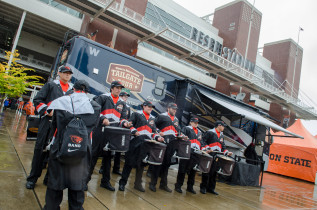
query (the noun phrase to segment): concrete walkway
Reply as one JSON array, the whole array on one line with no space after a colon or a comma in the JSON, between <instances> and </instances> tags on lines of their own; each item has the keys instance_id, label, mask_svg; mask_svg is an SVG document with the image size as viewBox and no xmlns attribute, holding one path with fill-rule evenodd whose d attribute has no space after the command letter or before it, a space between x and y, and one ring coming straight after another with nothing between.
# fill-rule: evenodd
<instances>
[{"instance_id":1,"label":"concrete walkway","mask_svg":"<svg viewBox=\"0 0 317 210\"><path fill-rule=\"evenodd\" d=\"M263 188L252 187L232 186L222 183L218 183L216 190L220 195L216 196L211 194L204 195L199 193L200 176L196 176L196 183L195 188L197 194L186 193L186 180L184 185L182 194L175 192L169 193L159 190L155 193L148 189L149 178L144 175L143 180L145 184L146 193L142 193L133 189L134 175L134 170L132 173L125 192L118 191L118 183L120 176L116 175L112 175L112 183L116 190L115 192L111 192L105 189L99 187L101 175L98 172L100 165L99 161L93 174L85 200L84 207L86 210L111 209L179 209L183 210L188 209L291 209L317 209L317 191L313 184L276 175L270 174L264 174ZM31 162L33 154L34 141L26 141L26 117L23 115L16 115L14 111L6 110L0 117L0 181L1 185L0 198L0 210L12 209L17 210L40 209L44 206L46 186L42 184L46 170L43 170L42 177L38 180L35 190L27 190L25 187L26 177L30 170ZM174 190L174 184L176 180L176 171L171 169L169 173L169 187ZM67 200L67 190L65 190L61 209L68 209Z\"/></svg>"}]
</instances>

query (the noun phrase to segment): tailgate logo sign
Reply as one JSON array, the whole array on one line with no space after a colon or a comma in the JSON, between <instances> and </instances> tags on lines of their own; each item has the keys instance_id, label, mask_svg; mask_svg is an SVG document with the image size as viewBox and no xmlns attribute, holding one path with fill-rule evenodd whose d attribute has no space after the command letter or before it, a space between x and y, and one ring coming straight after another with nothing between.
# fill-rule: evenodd
<instances>
[{"instance_id":1,"label":"tailgate logo sign","mask_svg":"<svg viewBox=\"0 0 317 210\"><path fill-rule=\"evenodd\" d=\"M109 67L107 78L106 82L110 84L114 81L120 81L124 86L132 91L140 93L142 90L143 83L144 79L144 75L139 72L131 67L130 66L117 64L111 63Z\"/></svg>"}]
</instances>

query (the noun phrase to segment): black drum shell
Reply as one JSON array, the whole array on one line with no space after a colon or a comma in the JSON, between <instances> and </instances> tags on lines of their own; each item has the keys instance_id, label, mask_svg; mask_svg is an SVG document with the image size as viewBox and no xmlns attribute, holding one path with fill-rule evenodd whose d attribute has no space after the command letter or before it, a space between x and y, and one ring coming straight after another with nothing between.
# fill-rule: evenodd
<instances>
[{"instance_id":1,"label":"black drum shell","mask_svg":"<svg viewBox=\"0 0 317 210\"><path fill-rule=\"evenodd\" d=\"M29 115L28 118L28 125L27 130L33 133L38 133L38 130L40 122L41 119L39 115Z\"/></svg>"},{"instance_id":2,"label":"black drum shell","mask_svg":"<svg viewBox=\"0 0 317 210\"><path fill-rule=\"evenodd\" d=\"M217 155L217 163L220 169L218 173L219 173L226 176L231 176L232 174L235 162L234 159L227 157L223 155Z\"/></svg>"},{"instance_id":3,"label":"black drum shell","mask_svg":"<svg viewBox=\"0 0 317 210\"><path fill-rule=\"evenodd\" d=\"M166 149L167 146L165 144L161 143L145 142L149 155L147 162L148 163L152 165L161 165L163 162Z\"/></svg>"},{"instance_id":4,"label":"black drum shell","mask_svg":"<svg viewBox=\"0 0 317 210\"><path fill-rule=\"evenodd\" d=\"M181 140L177 139L175 140L176 148L176 154L177 158L184 159L190 159L191 151L191 142L186 140Z\"/></svg>"},{"instance_id":5,"label":"black drum shell","mask_svg":"<svg viewBox=\"0 0 317 210\"><path fill-rule=\"evenodd\" d=\"M206 154L200 153L202 152L198 153L195 152L194 154L197 158L198 156L199 161L198 166L199 171L201 171L203 173L209 173L213 163L213 158L214 160L213 156L211 156Z\"/></svg>"},{"instance_id":6,"label":"black drum shell","mask_svg":"<svg viewBox=\"0 0 317 210\"><path fill-rule=\"evenodd\" d=\"M117 127L111 126L105 126L104 128L103 135L105 139L109 144L108 146L111 151L122 152L127 152L129 148L130 139L131 137L131 133L130 129Z\"/></svg>"}]
</instances>

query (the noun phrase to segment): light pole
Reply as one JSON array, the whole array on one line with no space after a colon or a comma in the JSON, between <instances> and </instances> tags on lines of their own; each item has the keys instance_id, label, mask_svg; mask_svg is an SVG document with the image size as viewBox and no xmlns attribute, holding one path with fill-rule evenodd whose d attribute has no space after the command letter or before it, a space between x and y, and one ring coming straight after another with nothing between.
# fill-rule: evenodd
<instances>
[{"instance_id":1,"label":"light pole","mask_svg":"<svg viewBox=\"0 0 317 210\"><path fill-rule=\"evenodd\" d=\"M253 2L253 3L251 11L251 15L250 20L248 33L246 47L244 59L243 69L246 65L247 61L248 50L249 46L249 42L251 30L253 18L254 8L255 0ZM240 91L239 91L241 94L242 89L241 85L240 87Z\"/></svg>"},{"instance_id":2,"label":"light pole","mask_svg":"<svg viewBox=\"0 0 317 210\"><path fill-rule=\"evenodd\" d=\"M253 16L254 10L255 0L253 2L251 13L249 28L248 33L246 46L245 57L244 55L245 59L245 63L248 61L246 61L247 59L249 45L249 42L251 30L253 20Z\"/></svg>"},{"instance_id":3,"label":"light pole","mask_svg":"<svg viewBox=\"0 0 317 210\"><path fill-rule=\"evenodd\" d=\"M20 23L14 39L13 45L11 50L11 54L9 59L6 71L7 74L9 70L10 69L13 58L13 56L15 52L18 41L20 37L21 32L23 24L24 24L25 17L27 12L25 11L24 10L20 21Z\"/></svg>"},{"instance_id":4,"label":"light pole","mask_svg":"<svg viewBox=\"0 0 317 210\"><path fill-rule=\"evenodd\" d=\"M294 87L295 74L296 70L296 65L298 53L299 39L300 31L303 31L303 28L299 27L298 36L298 38L296 48L295 59L294 63L293 78L292 83L291 94L291 98L293 97Z\"/></svg>"}]
</instances>

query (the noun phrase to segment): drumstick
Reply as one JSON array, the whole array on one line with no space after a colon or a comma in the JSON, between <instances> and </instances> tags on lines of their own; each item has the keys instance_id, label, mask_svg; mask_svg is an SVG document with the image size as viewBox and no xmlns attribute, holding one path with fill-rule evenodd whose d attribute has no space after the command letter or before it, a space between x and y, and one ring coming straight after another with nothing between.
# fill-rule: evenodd
<instances>
[{"instance_id":1,"label":"drumstick","mask_svg":"<svg viewBox=\"0 0 317 210\"><path fill-rule=\"evenodd\" d=\"M200 150L203 154L209 155L206 151Z\"/></svg>"},{"instance_id":2,"label":"drumstick","mask_svg":"<svg viewBox=\"0 0 317 210\"><path fill-rule=\"evenodd\" d=\"M120 122L112 121L114 122L109 122L109 124L119 123ZM102 132L104 132L104 128L107 126L103 126L102 128Z\"/></svg>"},{"instance_id":3,"label":"drumstick","mask_svg":"<svg viewBox=\"0 0 317 210\"><path fill-rule=\"evenodd\" d=\"M108 123L111 124L119 123L120 122L113 121Z\"/></svg>"},{"instance_id":4,"label":"drumstick","mask_svg":"<svg viewBox=\"0 0 317 210\"><path fill-rule=\"evenodd\" d=\"M150 139L158 142L160 142L154 139ZM152 134L159 134L157 133L149 133ZM163 138L163 142L166 143L164 139ZM142 134L145 135L147 134Z\"/></svg>"}]
</instances>

